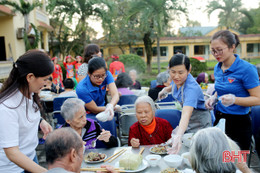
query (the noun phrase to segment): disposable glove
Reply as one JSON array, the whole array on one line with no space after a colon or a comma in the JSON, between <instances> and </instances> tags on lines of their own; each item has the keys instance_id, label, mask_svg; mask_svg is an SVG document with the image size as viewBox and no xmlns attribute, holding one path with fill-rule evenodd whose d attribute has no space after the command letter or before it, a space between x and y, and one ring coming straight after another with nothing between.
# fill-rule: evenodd
<instances>
[{"instance_id":1,"label":"disposable glove","mask_svg":"<svg viewBox=\"0 0 260 173\"><path fill-rule=\"evenodd\" d=\"M213 109L215 105L218 101L217 97L214 95L211 96L211 97L207 99L205 103L205 107L210 110L212 110Z\"/></svg>"},{"instance_id":2,"label":"disposable glove","mask_svg":"<svg viewBox=\"0 0 260 173\"><path fill-rule=\"evenodd\" d=\"M181 138L182 140L182 135L180 135L177 133L179 129L179 126L177 126L172 132L171 136L173 137L171 137L172 147L168 149L167 148L168 154L176 154L180 151L182 143Z\"/></svg>"},{"instance_id":3,"label":"disposable glove","mask_svg":"<svg viewBox=\"0 0 260 173\"><path fill-rule=\"evenodd\" d=\"M168 95L168 93L165 88L159 92L158 97L158 101L159 101L167 97Z\"/></svg>"},{"instance_id":4,"label":"disposable glove","mask_svg":"<svg viewBox=\"0 0 260 173\"><path fill-rule=\"evenodd\" d=\"M109 113L108 121L112 120L114 116L114 109L113 105L109 103L109 104L106 105L105 113Z\"/></svg>"},{"instance_id":5,"label":"disposable glove","mask_svg":"<svg viewBox=\"0 0 260 173\"><path fill-rule=\"evenodd\" d=\"M227 95L223 95L218 99L222 101L220 102L226 107L233 105L235 102L235 97L236 99L235 95L231 94L225 94Z\"/></svg>"}]
</instances>

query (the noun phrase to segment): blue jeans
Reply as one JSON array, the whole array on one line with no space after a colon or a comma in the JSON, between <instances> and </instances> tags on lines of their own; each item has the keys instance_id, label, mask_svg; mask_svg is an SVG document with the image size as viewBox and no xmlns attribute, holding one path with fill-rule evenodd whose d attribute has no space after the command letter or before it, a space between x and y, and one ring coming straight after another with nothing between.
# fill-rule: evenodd
<instances>
[{"instance_id":1,"label":"blue jeans","mask_svg":"<svg viewBox=\"0 0 260 173\"><path fill-rule=\"evenodd\" d=\"M39 164L38 159L36 154L35 157L33 159L34 162L38 164ZM20 172L23 173L31 173L29 172L25 170L26 171Z\"/></svg>"}]
</instances>

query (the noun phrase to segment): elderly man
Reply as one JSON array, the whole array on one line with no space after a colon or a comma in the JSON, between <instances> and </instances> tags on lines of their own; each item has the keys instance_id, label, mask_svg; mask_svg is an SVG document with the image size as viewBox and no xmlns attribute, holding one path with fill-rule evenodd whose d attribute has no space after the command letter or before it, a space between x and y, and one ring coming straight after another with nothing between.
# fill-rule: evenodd
<instances>
[{"instance_id":1,"label":"elderly man","mask_svg":"<svg viewBox=\"0 0 260 173\"><path fill-rule=\"evenodd\" d=\"M75 172L79 173L80 172L81 164L83 160L84 147L84 143L81 138L75 130L69 127L65 127L67 128L61 128L54 131L48 135L46 141L45 145L46 157L47 162L49 171L46 172L48 173L70 173ZM113 167L104 165L100 167L106 168L109 173L116 173L113 168Z\"/></svg>"},{"instance_id":2,"label":"elderly man","mask_svg":"<svg viewBox=\"0 0 260 173\"><path fill-rule=\"evenodd\" d=\"M49 171L46 172L51 173L57 173L61 172L65 173L76 172L80 172L80 169L83 158L84 147L83 146L83 142L81 138L77 133L76 131L71 128L62 128L54 131L47 136L45 146L46 156L46 160L48 164Z\"/></svg>"},{"instance_id":3,"label":"elderly man","mask_svg":"<svg viewBox=\"0 0 260 173\"><path fill-rule=\"evenodd\" d=\"M131 91L133 89L141 89L141 85L139 81L135 79L137 79L137 71L133 69L129 71L129 75L131 78L133 82L133 84L134 85L130 86Z\"/></svg>"},{"instance_id":4,"label":"elderly man","mask_svg":"<svg viewBox=\"0 0 260 173\"><path fill-rule=\"evenodd\" d=\"M156 85L158 85L154 88L152 88L148 91L148 95L155 101L158 97L158 93L165 87L170 86L171 82L171 80L170 76L168 72L162 72L158 74L156 80Z\"/></svg>"}]
</instances>

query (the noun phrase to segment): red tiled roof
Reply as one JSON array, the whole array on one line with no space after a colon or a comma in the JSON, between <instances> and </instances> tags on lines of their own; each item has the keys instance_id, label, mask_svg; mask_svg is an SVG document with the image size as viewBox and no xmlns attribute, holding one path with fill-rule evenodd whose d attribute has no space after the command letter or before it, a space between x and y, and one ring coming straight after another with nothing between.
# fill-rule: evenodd
<instances>
[{"instance_id":1,"label":"red tiled roof","mask_svg":"<svg viewBox=\"0 0 260 173\"><path fill-rule=\"evenodd\" d=\"M4 13L8 15L15 15L9 7L2 5L0 5L0 12Z\"/></svg>"},{"instance_id":2,"label":"red tiled roof","mask_svg":"<svg viewBox=\"0 0 260 173\"><path fill-rule=\"evenodd\" d=\"M38 20L39 24L39 26L45 28L50 31L53 30L54 30L53 27L45 23Z\"/></svg>"}]
</instances>

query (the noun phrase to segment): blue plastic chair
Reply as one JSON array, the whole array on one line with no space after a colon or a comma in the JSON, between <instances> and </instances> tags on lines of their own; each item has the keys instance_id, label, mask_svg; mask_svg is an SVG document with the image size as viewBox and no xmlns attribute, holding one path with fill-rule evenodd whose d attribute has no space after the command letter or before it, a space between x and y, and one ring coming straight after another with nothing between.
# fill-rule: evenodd
<instances>
[{"instance_id":1,"label":"blue plastic chair","mask_svg":"<svg viewBox=\"0 0 260 173\"><path fill-rule=\"evenodd\" d=\"M71 98L75 98L73 97L56 97L55 99L54 97L53 104L53 119L57 119L57 123L56 128L61 125L65 123L65 121L60 112L62 104L63 104L66 99Z\"/></svg>"},{"instance_id":2,"label":"blue plastic chair","mask_svg":"<svg viewBox=\"0 0 260 173\"><path fill-rule=\"evenodd\" d=\"M158 109L157 111L156 109L155 116L157 117L165 119L171 124L173 128L176 128L178 125L181 118L181 112L179 110L173 109Z\"/></svg>"},{"instance_id":3,"label":"blue plastic chair","mask_svg":"<svg viewBox=\"0 0 260 173\"><path fill-rule=\"evenodd\" d=\"M157 102L157 103L164 102L171 102L175 101L173 97L172 98L172 94L167 94L169 95L165 98Z\"/></svg>"},{"instance_id":4,"label":"blue plastic chair","mask_svg":"<svg viewBox=\"0 0 260 173\"><path fill-rule=\"evenodd\" d=\"M251 167L260 167L258 166L250 166L251 164L251 160L253 149L255 145L255 140L254 140L257 135L258 131L259 133L260 125L260 105L258 106L253 106L251 107L251 111L250 115L252 124L252 129L253 135L250 148L250 153L248 159L248 165L249 169Z\"/></svg>"},{"instance_id":5,"label":"blue plastic chair","mask_svg":"<svg viewBox=\"0 0 260 173\"><path fill-rule=\"evenodd\" d=\"M155 88L157 85L156 80L152 80L150 83L150 89Z\"/></svg>"},{"instance_id":6,"label":"blue plastic chair","mask_svg":"<svg viewBox=\"0 0 260 173\"><path fill-rule=\"evenodd\" d=\"M118 104L119 105L121 106L122 105L134 104L137 98L137 96L135 95L124 95L120 96Z\"/></svg>"}]
</instances>

